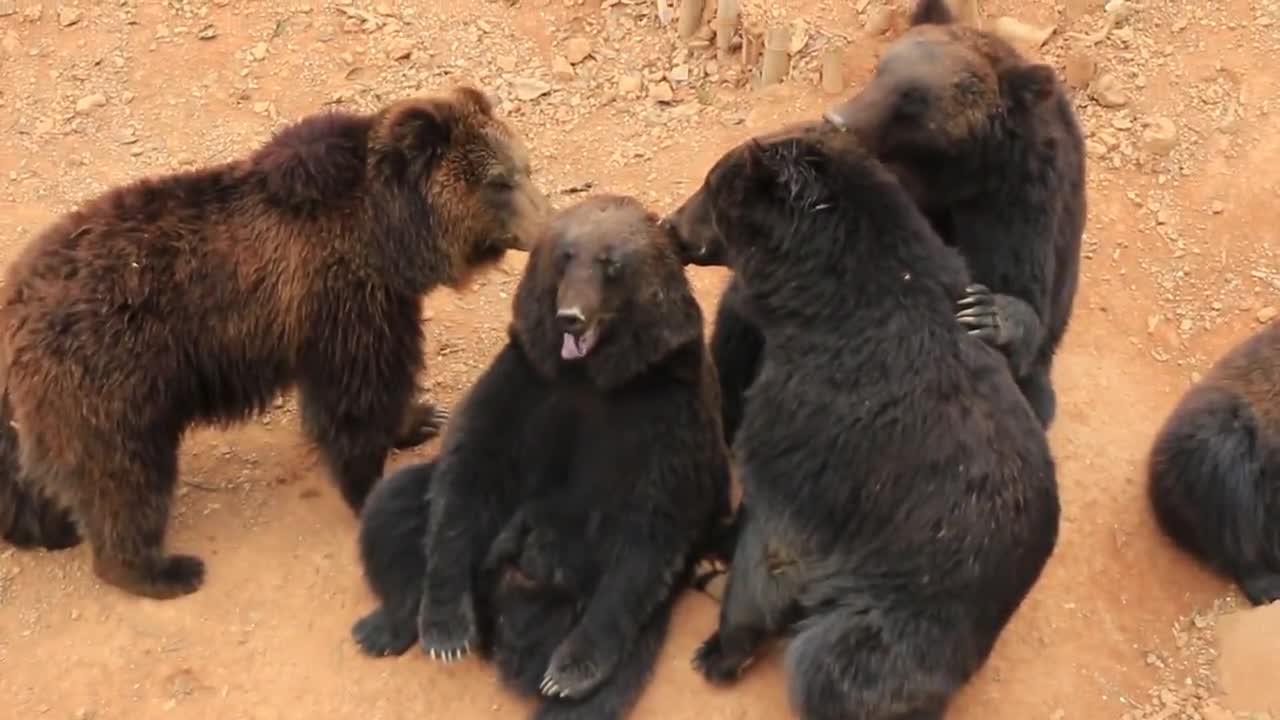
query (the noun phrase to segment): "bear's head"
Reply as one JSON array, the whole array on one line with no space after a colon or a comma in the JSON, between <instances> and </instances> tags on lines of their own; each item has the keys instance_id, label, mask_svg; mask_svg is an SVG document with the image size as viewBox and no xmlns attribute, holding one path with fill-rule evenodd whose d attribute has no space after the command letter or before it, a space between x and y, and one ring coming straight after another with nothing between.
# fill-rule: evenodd
<instances>
[{"instance_id":1,"label":"bear's head","mask_svg":"<svg viewBox=\"0 0 1280 720\"><path fill-rule=\"evenodd\" d=\"M682 263L659 218L631 197L603 195L584 200L558 213L532 251L514 299L513 332L537 370L553 378L567 366L581 366L597 386L608 390L635 378L676 351L702 341L702 314L686 279Z\"/></svg>"},{"instance_id":2,"label":"bear's head","mask_svg":"<svg viewBox=\"0 0 1280 720\"><path fill-rule=\"evenodd\" d=\"M1007 152L1006 143L1025 135L1034 115L1060 90L1053 68L1047 65L1027 62L1012 46L992 34L956 23L943 0L921 0L911 19L911 27L884 51L869 82L857 95L826 112L828 122L857 134L863 145L901 176L909 190L928 195L916 199L926 205L949 202L952 198L937 197L937 193L963 196L981 184L981 172L992 167L992 153ZM927 187L919 185L927 177Z\"/></svg>"},{"instance_id":3,"label":"bear's head","mask_svg":"<svg viewBox=\"0 0 1280 720\"><path fill-rule=\"evenodd\" d=\"M385 215L381 223L403 223L437 239L433 246L445 251L442 263L438 252L424 255L423 275L443 275L444 281L456 287L465 283L470 272L499 260L508 249L529 250L552 210L549 201L532 180L530 154L519 136L495 114L493 105L482 92L467 86L457 86L448 95L404 100L390 105L375 116L369 138L369 168L376 184L401 189L376 208ZM407 253L401 260L407 265L414 265L415 254Z\"/></svg>"},{"instance_id":4,"label":"bear's head","mask_svg":"<svg viewBox=\"0 0 1280 720\"><path fill-rule=\"evenodd\" d=\"M920 251L921 243L903 242L909 236L933 235L926 220L893 173L862 147L854 135L834 131L819 124L810 124L751 139L727 152L710 169L702 186L663 222L683 258L707 265L725 265L733 269L749 290L746 310L757 318L780 313L794 316L846 312L847 308L831 305L832 290L847 286L854 276L865 286L881 281L860 270L871 254L901 256Z\"/></svg>"}]
</instances>

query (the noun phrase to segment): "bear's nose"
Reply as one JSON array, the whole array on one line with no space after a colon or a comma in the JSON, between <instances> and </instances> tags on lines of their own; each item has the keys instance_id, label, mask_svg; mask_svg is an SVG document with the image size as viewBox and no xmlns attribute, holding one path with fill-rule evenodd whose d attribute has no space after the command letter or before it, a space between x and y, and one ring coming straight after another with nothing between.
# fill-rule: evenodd
<instances>
[{"instance_id":1,"label":"bear's nose","mask_svg":"<svg viewBox=\"0 0 1280 720\"><path fill-rule=\"evenodd\" d=\"M572 335L577 336L581 335L586 329L586 319L580 308L574 307L573 308L561 309L557 311L556 318L562 332Z\"/></svg>"}]
</instances>

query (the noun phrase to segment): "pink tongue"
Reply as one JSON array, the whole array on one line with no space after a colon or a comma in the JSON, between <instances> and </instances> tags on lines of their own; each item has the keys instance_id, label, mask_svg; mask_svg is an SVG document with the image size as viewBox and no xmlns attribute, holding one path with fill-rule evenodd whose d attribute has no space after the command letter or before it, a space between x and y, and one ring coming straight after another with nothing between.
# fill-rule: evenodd
<instances>
[{"instance_id":1,"label":"pink tongue","mask_svg":"<svg viewBox=\"0 0 1280 720\"><path fill-rule=\"evenodd\" d=\"M564 333L561 351L562 358L568 360L579 359L583 357L583 353L576 339L570 334Z\"/></svg>"}]
</instances>

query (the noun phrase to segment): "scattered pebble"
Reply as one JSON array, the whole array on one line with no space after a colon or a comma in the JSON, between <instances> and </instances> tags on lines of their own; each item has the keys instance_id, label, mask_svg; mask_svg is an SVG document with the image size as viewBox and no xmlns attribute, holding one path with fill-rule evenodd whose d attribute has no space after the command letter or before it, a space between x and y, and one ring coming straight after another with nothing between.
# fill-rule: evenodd
<instances>
[{"instance_id":1,"label":"scattered pebble","mask_svg":"<svg viewBox=\"0 0 1280 720\"><path fill-rule=\"evenodd\" d=\"M60 6L57 12L58 24L64 28L70 27L79 23L83 15L82 11L75 7L71 6Z\"/></svg>"},{"instance_id":2,"label":"scattered pebble","mask_svg":"<svg viewBox=\"0 0 1280 720\"><path fill-rule=\"evenodd\" d=\"M107 104L107 99L104 94L97 93L85 96L78 100L75 106L75 111L79 114L88 114L94 110Z\"/></svg>"},{"instance_id":3,"label":"scattered pebble","mask_svg":"<svg viewBox=\"0 0 1280 720\"><path fill-rule=\"evenodd\" d=\"M544 81L531 78L517 78L512 81L512 86L518 99L524 101L530 101L550 92L552 88L551 85Z\"/></svg>"},{"instance_id":4,"label":"scattered pebble","mask_svg":"<svg viewBox=\"0 0 1280 720\"><path fill-rule=\"evenodd\" d=\"M1128 103L1128 98L1121 88L1120 82L1113 74L1104 74L1097 77L1089 87L1089 94L1099 105L1109 108L1122 107Z\"/></svg>"},{"instance_id":5,"label":"scattered pebble","mask_svg":"<svg viewBox=\"0 0 1280 720\"><path fill-rule=\"evenodd\" d=\"M1177 145L1178 134L1175 124L1168 118L1156 116L1148 119L1142 134L1142 148L1147 152L1153 155L1162 156L1170 154Z\"/></svg>"},{"instance_id":6,"label":"scattered pebble","mask_svg":"<svg viewBox=\"0 0 1280 720\"><path fill-rule=\"evenodd\" d=\"M576 65L584 61L592 52L592 44L589 39L582 37L572 37L566 42L565 51L565 56L569 63Z\"/></svg>"},{"instance_id":7,"label":"scattered pebble","mask_svg":"<svg viewBox=\"0 0 1280 720\"><path fill-rule=\"evenodd\" d=\"M1280 314L1280 310L1273 306L1268 306L1259 310L1256 315L1256 319L1259 324L1266 324L1272 321Z\"/></svg>"}]
</instances>

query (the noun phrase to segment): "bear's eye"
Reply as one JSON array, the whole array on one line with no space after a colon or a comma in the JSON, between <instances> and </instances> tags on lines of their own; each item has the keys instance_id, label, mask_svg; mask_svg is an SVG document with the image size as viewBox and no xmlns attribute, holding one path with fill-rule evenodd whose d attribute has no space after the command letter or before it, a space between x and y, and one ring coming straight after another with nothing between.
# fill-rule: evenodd
<instances>
[{"instance_id":1,"label":"bear's eye","mask_svg":"<svg viewBox=\"0 0 1280 720\"><path fill-rule=\"evenodd\" d=\"M504 175L490 177L487 181L487 184L492 188L499 191L509 191L514 190L514 184L510 178Z\"/></svg>"},{"instance_id":2,"label":"bear's eye","mask_svg":"<svg viewBox=\"0 0 1280 720\"><path fill-rule=\"evenodd\" d=\"M924 115L928 108L928 95L923 88L912 87L903 91L901 95L896 109L899 116L905 118L915 118Z\"/></svg>"},{"instance_id":3,"label":"bear's eye","mask_svg":"<svg viewBox=\"0 0 1280 720\"><path fill-rule=\"evenodd\" d=\"M613 280L618 278L621 274L621 264L609 257L603 257L599 260L604 274L607 279Z\"/></svg>"}]
</instances>

